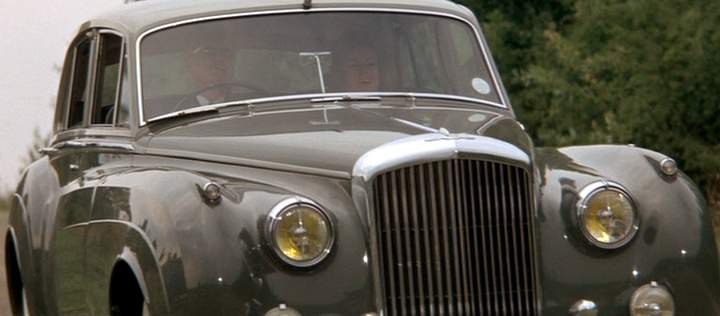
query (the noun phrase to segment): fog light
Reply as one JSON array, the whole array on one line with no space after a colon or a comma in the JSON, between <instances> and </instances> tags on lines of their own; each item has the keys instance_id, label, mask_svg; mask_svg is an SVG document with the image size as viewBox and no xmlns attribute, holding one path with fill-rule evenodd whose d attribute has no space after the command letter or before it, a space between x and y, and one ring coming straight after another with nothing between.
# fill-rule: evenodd
<instances>
[{"instance_id":1,"label":"fog light","mask_svg":"<svg viewBox=\"0 0 720 316\"><path fill-rule=\"evenodd\" d=\"M265 314L265 316L301 316L301 314L297 311L291 308L284 304L281 304L277 307L272 309Z\"/></svg>"},{"instance_id":2,"label":"fog light","mask_svg":"<svg viewBox=\"0 0 720 316\"><path fill-rule=\"evenodd\" d=\"M655 282L651 282L651 283L638 288L634 293L631 299L630 306L630 311L632 316L674 316L674 302L671 293L664 287Z\"/></svg>"}]
</instances>

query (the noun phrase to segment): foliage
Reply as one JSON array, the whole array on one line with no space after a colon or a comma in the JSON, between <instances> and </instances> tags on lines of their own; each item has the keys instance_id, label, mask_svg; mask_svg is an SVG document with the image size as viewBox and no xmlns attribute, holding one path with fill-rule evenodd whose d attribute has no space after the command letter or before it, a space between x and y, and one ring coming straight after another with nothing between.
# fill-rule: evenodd
<instances>
[{"instance_id":1,"label":"foliage","mask_svg":"<svg viewBox=\"0 0 720 316\"><path fill-rule=\"evenodd\" d=\"M22 160L21 166L18 172L23 173L24 169L35 161L42 157L40 150L48 145L50 137L50 135L43 136L37 126L33 131L33 140L29 147L27 148L25 156L21 158Z\"/></svg>"},{"instance_id":2,"label":"foliage","mask_svg":"<svg viewBox=\"0 0 720 316\"><path fill-rule=\"evenodd\" d=\"M27 149L25 155L21 159L21 166L18 171L21 173L23 172L25 168L41 157L40 149L47 146L49 142L51 135L47 135L43 136L38 128L36 127L33 132L33 141ZM0 190L0 211L9 209L10 203L11 193L9 192L5 193Z\"/></svg>"},{"instance_id":3,"label":"foliage","mask_svg":"<svg viewBox=\"0 0 720 316\"><path fill-rule=\"evenodd\" d=\"M677 159L683 170L707 190L708 196L715 196L720 188L720 96L720 53L720 2L713 0L686 1L682 0L638 0L516 1L477 0L464 2L483 20L487 36L519 117L528 127L538 146L560 146L595 143L630 143L664 153Z\"/></svg>"},{"instance_id":4,"label":"foliage","mask_svg":"<svg viewBox=\"0 0 720 316\"><path fill-rule=\"evenodd\" d=\"M2 212L10 209L10 195L2 192L0 192L0 212Z\"/></svg>"}]
</instances>

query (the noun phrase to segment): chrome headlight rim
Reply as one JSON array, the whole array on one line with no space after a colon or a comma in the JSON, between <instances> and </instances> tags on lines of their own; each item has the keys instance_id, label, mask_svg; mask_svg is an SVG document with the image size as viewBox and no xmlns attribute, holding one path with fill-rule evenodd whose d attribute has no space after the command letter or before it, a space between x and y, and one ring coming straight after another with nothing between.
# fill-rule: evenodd
<instances>
[{"instance_id":1,"label":"chrome headlight rim","mask_svg":"<svg viewBox=\"0 0 720 316\"><path fill-rule=\"evenodd\" d=\"M639 213L634 199L627 189L619 183L608 180L599 180L586 185L579 193L580 198L577 204L577 218L579 227L586 240L593 245L602 249L608 250L612 250L620 248L624 246L633 240L639 229L640 223ZM613 191L623 195L628 200L633 212L633 216L631 228L627 234L621 239L612 243L607 243L597 240L587 228L587 224L584 218L584 214L591 199L597 194L604 191Z\"/></svg>"},{"instance_id":2,"label":"chrome headlight rim","mask_svg":"<svg viewBox=\"0 0 720 316\"><path fill-rule=\"evenodd\" d=\"M282 200L275 205L267 215L267 223L265 229L265 238L267 243L272 250L276 257L286 264L296 268L307 268L315 266L319 264L329 256L335 243L335 224L333 219L328 212L317 203L310 199L298 196L294 196ZM327 244L320 253L320 254L311 260L303 261L294 260L285 255L277 244L274 235L276 229L283 214L288 211L298 207L306 207L312 209L322 216L322 218L326 221L328 230L328 240Z\"/></svg>"}]
</instances>

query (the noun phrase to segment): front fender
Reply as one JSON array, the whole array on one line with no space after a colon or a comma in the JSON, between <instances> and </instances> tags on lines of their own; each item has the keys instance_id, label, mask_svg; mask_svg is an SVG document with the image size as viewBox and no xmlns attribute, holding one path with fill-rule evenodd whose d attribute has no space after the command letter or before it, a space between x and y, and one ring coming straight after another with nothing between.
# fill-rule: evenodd
<instances>
[{"instance_id":1,"label":"front fender","mask_svg":"<svg viewBox=\"0 0 720 316\"><path fill-rule=\"evenodd\" d=\"M349 182L337 179L251 168L175 160L148 159L147 166L109 175L98 185L93 212L93 221L121 221L133 223L145 234L147 243L154 252L167 296L168 312L173 315L262 315L269 310L282 304L296 308L304 314L362 314L374 309L367 256L365 231L349 194ZM337 233L333 254L312 270L293 269L276 258L263 236L267 215L277 203L290 196L301 196L312 199L334 214ZM87 240L97 239L97 245L110 243L115 250L103 255L105 261L115 258L122 249L120 240L113 244L113 237L100 237L100 231L114 230L108 226L97 226L97 233L91 233ZM223 186L223 196L220 204L206 203L201 193L202 187L211 180ZM153 296L152 286L143 267L151 300L158 301ZM98 248L88 248L88 254L103 252ZM142 266L142 256L137 255Z\"/></svg>"},{"instance_id":2,"label":"front fender","mask_svg":"<svg viewBox=\"0 0 720 316\"><path fill-rule=\"evenodd\" d=\"M566 314L574 302L583 299L593 301L598 305L601 315L627 315L630 297L635 289L652 281L656 281L668 287L675 297L677 315L720 315L718 260L713 230L705 201L698 189L687 176L681 173L673 177L662 175L658 164L665 156L648 150L627 146L585 146L554 149L538 149L536 153L537 181L539 206L538 210L539 266L542 288L542 305L545 315ZM631 242L617 250L603 250L588 244L577 226L576 214L580 191L587 185L598 180L610 180L620 183L629 191L638 209L640 219L639 230Z\"/></svg>"}]
</instances>

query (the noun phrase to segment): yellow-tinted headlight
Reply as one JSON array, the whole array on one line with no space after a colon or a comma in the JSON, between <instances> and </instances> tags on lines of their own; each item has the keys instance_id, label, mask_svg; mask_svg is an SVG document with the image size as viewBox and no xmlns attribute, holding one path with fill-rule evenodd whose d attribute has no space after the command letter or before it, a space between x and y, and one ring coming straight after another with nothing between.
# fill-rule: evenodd
<instances>
[{"instance_id":1,"label":"yellow-tinted headlight","mask_svg":"<svg viewBox=\"0 0 720 316\"><path fill-rule=\"evenodd\" d=\"M300 198L291 198L281 202L271 212L269 220L268 237L272 242L274 250L283 261L294 266L305 267L315 265L324 259L330 251L333 241L333 234L331 222L325 212L316 204L306 199Z\"/></svg>"},{"instance_id":2,"label":"yellow-tinted headlight","mask_svg":"<svg viewBox=\"0 0 720 316\"><path fill-rule=\"evenodd\" d=\"M616 182L601 181L589 185L580 192L581 200L578 206L579 223L586 238L595 245L607 249L614 249L622 246L631 240L638 228L638 216L634 204L626 190Z\"/></svg>"}]
</instances>

